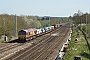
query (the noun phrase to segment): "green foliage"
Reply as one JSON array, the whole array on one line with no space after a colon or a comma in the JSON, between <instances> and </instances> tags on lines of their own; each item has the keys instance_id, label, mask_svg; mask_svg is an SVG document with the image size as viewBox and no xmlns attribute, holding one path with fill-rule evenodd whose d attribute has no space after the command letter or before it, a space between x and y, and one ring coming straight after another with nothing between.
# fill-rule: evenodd
<instances>
[{"instance_id":1,"label":"green foliage","mask_svg":"<svg viewBox=\"0 0 90 60\"><path fill-rule=\"evenodd\" d=\"M14 36L15 32L14 34L15 30L15 15L1 14L0 17L0 35L8 34L6 35L10 36ZM34 28L34 20L33 22L34 17L32 16L17 16L17 31L18 31L25 28ZM37 25L37 27L39 23L40 26L40 24L39 22ZM37 15L36 17L38 18ZM27 21L26 22L26 20L27 20Z\"/></svg>"},{"instance_id":2,"label":"green foliage","mask_svg":"<svg viewBox=\"0 0 90 60\"><path fill-rule=\"evenodd\" d=\"M87 26L87 30L88 38L90 38L90 26ZM86 25L84 26L82 26L82 29L85 33L86 31Z\"/></svg>"},{"instance_id":3,"label":"green foliage","mask_svg":"<svg viewBox=\"0 0 90 60\"><path fill-rule=\"evenodd\" d=\"M39 20L41 24L40 28L43 28L44 26L44 20Z\"/></svg>"},{"instance_id":4,"label":"green foliage","mask_svg":"<svg viewBox=\"0 0 90 60\"><path fill-rule=\"evenodd\" d=\"M90 33L90 25L86 26L88 27L88 33Z\"/></svg>"},{"instance_id":5,"label":"green foliage","mask_svg":"<svg viewBox=\"0 0 90 60\"><path fill-rule=\"evenodd\" d=\"M86 13L83 14L82 12L79 11L77 13L74 13L74 15L73 16L72 19L73 19L73 22L75 26L80 26L80 27L83 31L86 32L86 27L87 27L87 33L88 33L88 35L90 35L90 14L86 12ZM87 21L87 26L86 26L86 21ZM81 25L81 26L80 25ZM89 36L90 37L90 36Z\"/></svg>"},{"instance_id":6,"label":"green foliage","mask_svg":"<svg viewBox=\"0 0 90 60\"><path fill-rule=\"evenodd\" d=\"M86 31L86 26L82 26L82 30L85 31Z\"/></svg>"},{"instance_id":7,"label":"green foliage","mask_svg":"<svg viewBox=\"0 0 90 60\"><path fill-rule=\"evenodd\" d=\"M87 13L87 11L84 15L83 13L79 11L80 12L74 13L74 14L72 18L75 25L76 24L86 24L86 18L88 23L89 25L90 23L90 19L89 21L90 17L90 14Z\"/></svg>"},{"instance_id":8,"label":"green foliage","mask_svg":"<svg viewBox=\"0 0 90 60\"><path fill-rule=\"evenodd\" d=\"M77 56L81 56L83 60L88 60L89 58L89 52L85 39L84 41L84 37L82 33L80 31L79 35L80 33L80 37L78 39L78 43L75 43L75 39L77 34L75 31L75 29L74 29L71 39L70 44L66 53L64 56L64 60L74 60L74 57Z\"/></svg>"},{"instance_id":9,"label":"green foliage","mask_svg":"<svg viewBox=\"0 0 90 60\"><path fill-rule=\"evenodd\" d=\"M49 21L47 17L47 20L39 20L39 17L37 16L31 16L27 15L29 16L22 15L21 16L17 16L17 34L19 30L29 28L35 28L35 22L36 24L36 28L43 28L45 25L46 23L46 26L49 26ZM2 35L7 34L10 38L10 36L14 36L15 32L15 15L4 14L0 14L0 35ZM61 23L69 21L68 20L68 18L67 17L60 19L58 18L60 17L50 17L50 25L53 25L61 22L59 21L62 20L62 22Z\"/></svg>"}]
</instances>

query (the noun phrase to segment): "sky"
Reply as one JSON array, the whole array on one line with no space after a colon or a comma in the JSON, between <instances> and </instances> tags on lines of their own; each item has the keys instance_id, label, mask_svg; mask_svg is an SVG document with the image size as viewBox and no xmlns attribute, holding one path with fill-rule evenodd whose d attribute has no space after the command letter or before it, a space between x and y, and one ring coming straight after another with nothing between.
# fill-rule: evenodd
<instances>
[{"instance_id":1,"label":"sky","mask_svg":"<svg viewBox=\"0 0 90 60\"><path fill-rule=\"evenodd\" d=\"M53 16L57 17L55 16L63 17L67 17L71 15L72 17L75 12L76 14L78 10L79 10L84 13L87 12L89 13L90 11L90 0L0 0L0 14L7 13L5 14L10 14L25 15L30 15L45 16Z\"/></svg>"}]
</instances>

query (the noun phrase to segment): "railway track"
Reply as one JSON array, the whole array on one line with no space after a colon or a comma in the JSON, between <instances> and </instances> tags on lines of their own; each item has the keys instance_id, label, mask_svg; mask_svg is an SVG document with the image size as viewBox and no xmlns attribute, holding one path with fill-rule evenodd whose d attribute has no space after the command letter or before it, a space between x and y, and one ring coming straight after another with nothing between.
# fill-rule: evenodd
<instances>
[{"instance_id":1,"label":"railway track","mask_svg":"<svg viewBox=\"0 0 90 60\"><path fill-rule=\"evenodd\" d=\"M66 35L61 35L57 36L51 36L46 39L43 40L42 38L42 42L40 39L40 42L36 45L31 48L32 47L29 47L26 49L16 53L16 54L12 56L7 58L6 60L10 60L8 59L15 60L20 60L20 59L24 60L28 59L26 60L43 60L47 59L50 54L53 53L54 49L57 48L58 45L61 44L62 44L62 40L64 39ZM63 34L67 33L68 31L67 32L68 28L67 30L65 26L62 28L58 30L62 30L55 33L59 33L60 35L60 33ZM66 24L66 26L67 26L67 25ZM66 29L66 30L65 31L65 29Z\"/></svg>"},{"instance_id":2,"label":"railway track","mask_svg":"<svg viewBox=\"0 0 90 60\"><path fill-rule=\"evenodd\" d=\"M5 46L7 44L3 43L1 45L0 43L0 48Z\"/></svg>"},{"instance_id":3,"label":"railway track","mask_svg":"<svg viewBox=\"0 0 90 60\"><path fill-rule=\"evenodd\" d=\"M17 47L21 47L22 45L24 45L24 43L16 43L14 39L14 42L12 41L8 43L2 43L2 44L0 44L0 48L1 50L0 50L0 59L6 58L5 58L8 54L13 54L10 51L14 52L15 50L18 49ZM47 35L43 35L33 40L27 41L25 44L27 44L27 43L35 42L33 44L31 47L33 47L35 45L43 41L45 39L51 36L50 35L48 35L48 32ZM49 33L53 33L58 30L58 29L55 30ZM11 50L14 50L14 51ZM16 49L15 49L16 48ZM9 52L8 52L9 51ZM9 52L10 52L10 53ZM6 55L6 56L5 55ZM4 56L5 56L5 57Z\"/></svg>"},{"instance_id":4,"label":"railway track","mask_svg":"<svg viewBox=\"0 0 90 60\"><path fill-rule=\"evenodd\" d=\"M52 37L50 37L47 39L45 40L33 47L32 48L30 47L24 51L18 52L18 53L14 55L9 58L7 58L12 60L15 59L16 60L17 59L21 59L20 55L21 56L23 56L28 55L26 54L30 52L30 51L34 51L39 50L35 48L38 47L39 47L43 45L44 42L44 44L47 43L49 39L50 38ZM30 48L31 48L31 49L30 50ZM23 52L23 53L22 54L22 52ZM33 53L31 53L31 54L32 54ZM46 42L46 41L47 41L47 42ZM7 60L7 59L6 59L6 60Z\"/></svg>"},{"instance_id":5,"label":"railway track","mask_svg":"<svg viewBox=\"0 0 90 60\"><path fill-rule=\"evenodd\" d=\"M35 59L34 60L47 60L48 57L49 57L49 55L51 55L53 52L57 48L58 45L62 43L62 41L66 35L64 36L61 35L61 37L58 37L55 39L55 41L52 42L52 43L51 42L49 46L47 46L47 49L44 49L43 52L40 53L39 55L38 54L34 54L38 56L36 58L34 57ZM56 43L54 45L53 42L55 42L56 41ZM29 57L29 59L32 59ZM50 60L49 58L48 60ZM67 31L66 32L67 33ZM25 59L24 59L25 60ZM33 59L32 60L33 60Z\"/></svg>"},{"instance_id":6,"label":"railway track","mask_svg":"<svg viewBox=\"0 0 90 60\"><path fill-rule=\"evenodd\" d=\"M17 47L23 45L19 43L3 43L0 47L0 53L2 53L9 50Z\"/></svg>"},{"instance_id":7,"label":"railway track","mask_svg":"<svg viewBox=\"0 0 90 60\"><path fill-rule=\"evenodd\" d=\"M50 56L52 54L54 55L54 53L53 52L57 49L58 51L60 47L61 47L63 42L62 42L62 39L64 41L65 38L67 35L61 35L56 39L58 41L54 44L54 46L52 46L52 48L50 49L50 52L49 52L46 54L47 51L41 55L38 59L35 59L35 60L55 60L55 58L54 59L53 58L50 58ZM67 31L65 31L65 34L67 34L68 33L68 28ZM44 58L41 57L43 54ZM59 47L60 44L60 47ZM41 57L41 59L40 58ZM59 48L58 47L59 47Z\"/></svg>"}]
</instances>

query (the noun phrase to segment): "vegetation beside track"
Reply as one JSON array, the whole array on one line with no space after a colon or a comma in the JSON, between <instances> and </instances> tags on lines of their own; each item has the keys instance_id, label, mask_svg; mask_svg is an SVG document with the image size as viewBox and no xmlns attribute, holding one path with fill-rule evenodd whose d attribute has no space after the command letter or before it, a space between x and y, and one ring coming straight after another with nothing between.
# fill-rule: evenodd
<instances>
[{"instance_id":1,"label":"vegetation beside track","mask_svg":"<svg viewBox=\"0 0 90 60\"><path fill-rule=\"evenodd\" d=\"M63 60L74 60L74 57L77 56L81 56L83 60L89 60L89 52L87 44L85 40L84 36L80 30L79 33L77 44L75 41L77 34L76 30L74 28L73 31L71 38L70 44L68 48L66 53L63 58L65 59ZM90 42L90 41L89 40L89 42Z\"/></svg>"},{"instance_id":2,"label":"vegetation beside track","mask_svg":"<svg viewBox=\"0 0 90 60\"><path fill-rule=\"evenodd\" d=\"M4 42L4 40L0 39L0 43Z\"/></svg>"},{"instance_id":3,"label":"vegetation beside track","mask_svg":"<svg viewBox=\"0 0 90 60\"><path fill-rule=\"evenodd\" d=\"M49 17L50 17L50 20L49 19L43 19L43 17L39 17L40 16L20 15L20 16L17 15L16 19L17 19L17 31L15 32L15 28L16 28L16 26L15 26L15 15L9 15L9 14L0 14L0 41L2 39L4 40L4 35L6 35L8 37L9 41L11 37L13 37L17 35L16 33L18 33L19 30L21 30L21 29L27 29L27 28L42 28L45 27L45 24L46 26L49 26L49 25L59 24L59 23L65 23L65 22L68 22L68 17L62 17L62 19L60 19L60 17L50 17L50 16ZM35 25L37 25L35 26ZM48 16L47 17L48 17ZM62 20L62 21L61 20ZM60 21L61 21L61 22ZM3 36L3 37L2 37Z\"/></svg>"}]
</instances>

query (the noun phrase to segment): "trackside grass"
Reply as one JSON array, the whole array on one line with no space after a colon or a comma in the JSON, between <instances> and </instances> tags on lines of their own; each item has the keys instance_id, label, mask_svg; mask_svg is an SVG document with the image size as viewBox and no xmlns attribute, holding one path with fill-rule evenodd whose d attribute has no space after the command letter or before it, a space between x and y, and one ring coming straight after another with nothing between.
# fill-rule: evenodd
<instances>
[{"instance_id":1,"label":"trackside grass","mask_svg":"<svg viewBox=\"0 0 90 60\"><path fill-rule=\"evenodd\" d=\"M4 42L1 38L0 40L0 44Z\"/></svg>"},{"instance_id":2,"label":"trackside grass","mask_svg":"<svg viewBox=\"0 0 90 60\"><path fill-rule=\"evenodd\" d=\"M86 41L85 40L83 35L79 30L79 35L78 40L79 41L75 42L75 37L76 39L77 33L75 29L74 28L71 38L71 40L66 53L63 58L65 59L63 60L74 60L74 57L77 56L81 56L83 60L89 60L89 52ZM90 42L90 41L89 40L89 42Z\"/></svg>"},{"instance_id":3,"label":"trackside grass","mask_svg":"<svg viewBox=\"0 0 90 60\"><path fill-rule=\"evenodd\" d=\"M90 45L90 38L87 38L87 39Z\"/></svg>"}]
</instances>

